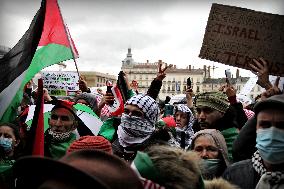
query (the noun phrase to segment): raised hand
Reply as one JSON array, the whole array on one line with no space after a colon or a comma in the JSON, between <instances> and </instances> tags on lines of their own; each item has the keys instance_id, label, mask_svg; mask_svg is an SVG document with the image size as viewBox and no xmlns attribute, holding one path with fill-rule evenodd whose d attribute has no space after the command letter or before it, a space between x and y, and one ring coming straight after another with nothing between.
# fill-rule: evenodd
<instances>
[{"instance_id":1,"label":"raised hand","mask_svg":"<svg viewBox=\"0 0 284 189\"><path fill-rule=\"evenodd\" d=\"M164 68L162 68L162 64L160 62L158 66L159 66L158 74L156 78L156 79L161 81L166 77L166 73L165 72L167 69L172 67L174 65L171 64L167 66Z\"/></svg>"},{"instance_id":2,"label":"raised hand","mask_svg":"<svg viewBox=\"0 0 284 189\"><path fill-rule=\"evenodd\" d=\"M254 73L258 76L257 84L266 89L267 90L273 87L269 80L269 74L268 63L261 57L260 56L259 60L255 59L253 59L253 63L249 64L249 65L252 69Z\"/></svg>"},{"instance_id":3,"label":"raised hand","mask_svg":"<svg viewBox=\"0 0 284 189\"><path fill-rule=\"evenodd\" d=\"M236 96L237 90L231 85L229 85L227 84L224 89L225 93L229 99L229 97L231 97Z\"/></svg>"},{"instance_id":4,"label":"raised hand","mask_svg":"<svg viewBox=\"0 0 284 189\"><path fill-rule=\"evenodd\" d=\"M278 86L279 85L280 77L277 77L273 86L261 94L261 100L265 100L265 99L270 97L274 95L276 95L281 93L281 91Z\"/></svg>"},{"instance_id":5,"label":"raised hand","mask_svg":"<svg viewBox=\"0 0 284 189\"><path fill-rule=\"evenodd\" d=\"M82 78L84 77L80 76L79 81L79 89L83 92L88 92L89 88L88 90L87 82Z\"/></svg>"}]
</instances>

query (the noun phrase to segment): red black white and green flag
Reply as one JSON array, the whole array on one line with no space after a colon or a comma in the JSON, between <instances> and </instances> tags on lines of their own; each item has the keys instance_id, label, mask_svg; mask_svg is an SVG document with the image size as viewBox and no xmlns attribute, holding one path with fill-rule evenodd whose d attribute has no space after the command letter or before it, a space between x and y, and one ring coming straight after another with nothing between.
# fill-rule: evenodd
<instances>
[{"instance_id":1,"label":"red black white and green flag","mask_svg":"<svg viewBox=\"0 0 284 189\"><path fill-rule=\"evenodd\" d=\"M67 60L78 57L78 53L67 29L64 24L57 0L43 0L40 8L34 18L29 28L21 39L0 61L0 116L1 122L8 122L13 120L16 115L16 110L19 105L22 98L24 85L34 77L36 73L47 67L61 62Z\"/></svg>"}]
</instances>

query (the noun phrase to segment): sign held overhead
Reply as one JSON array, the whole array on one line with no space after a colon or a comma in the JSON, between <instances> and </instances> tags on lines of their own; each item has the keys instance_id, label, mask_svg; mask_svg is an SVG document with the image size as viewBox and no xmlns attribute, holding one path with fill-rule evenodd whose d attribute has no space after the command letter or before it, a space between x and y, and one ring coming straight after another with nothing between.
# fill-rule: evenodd
<instances>
[{"instance_id":1,"label":"sign held overhead","mask_svg":"<svg viewBox=\"0 0 284 189\"><path fill-rule=\"evenodd\" d=\"M272 75L284 76L284 17L283 15L271 14L237 7L218 4L213 3L211 8L199 57L205 59L245 69L250 69L249 64L252 63L252 59L262 57L269 63L269 73Z\"/></svg>"}]
</instances>

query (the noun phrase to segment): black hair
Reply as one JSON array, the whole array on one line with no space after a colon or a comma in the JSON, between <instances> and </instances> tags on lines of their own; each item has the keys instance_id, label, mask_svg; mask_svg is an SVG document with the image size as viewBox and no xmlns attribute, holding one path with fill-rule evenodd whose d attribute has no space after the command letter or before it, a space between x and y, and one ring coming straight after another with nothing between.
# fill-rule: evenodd
<instances>
[{"instance_id":1,"label":"black hair","mask_svg":"<svg viewBox=\"0 0 284 189\"><path fill-rule=\"evenodd\" d=\"M20 138L20 134L19 127L16 125L12 123L2 123L1 122L0 127L4 126L8 126L9 127L12 129L16 139L17 140L21 139Z\"/></svg>"}]
</instances>

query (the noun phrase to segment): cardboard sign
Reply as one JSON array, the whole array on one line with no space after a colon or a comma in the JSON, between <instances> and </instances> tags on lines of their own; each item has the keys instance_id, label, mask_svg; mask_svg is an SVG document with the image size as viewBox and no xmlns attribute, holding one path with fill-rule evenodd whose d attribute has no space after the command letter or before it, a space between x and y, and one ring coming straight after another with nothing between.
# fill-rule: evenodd
<instances>
[{"instance_id":1,"label":"cardboard sign","mask_svg":"<svg viewBox=\"0 0 284 189\"><path fill-rule=\"evenodd\" d=\"M284 76L284 16L255 11L243 8L236 7L217 4L213 4L210 12L202 45L199 56L201 58L233 66L250 70L249 63L251 63L253 58L257 58L262 57L269 62L270 75L275 75Z\"/></svg>"},{"instance_id":2,"label":"cardboard sign","mask_svg":"<svg viewBox=\"0 0 284 189\"><path fill-rule=\"evenodd\" d=\"M41 72L42 75L44 88L46 88L49 92L50 95L55 96L75 96L75 92L80 89L79 88L78 83L79 79L78 74L75 72L55 72L48 71L44 72Z\"/></svg>"}]
</instances>

